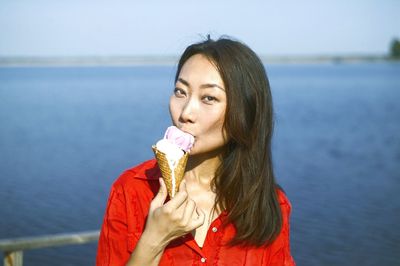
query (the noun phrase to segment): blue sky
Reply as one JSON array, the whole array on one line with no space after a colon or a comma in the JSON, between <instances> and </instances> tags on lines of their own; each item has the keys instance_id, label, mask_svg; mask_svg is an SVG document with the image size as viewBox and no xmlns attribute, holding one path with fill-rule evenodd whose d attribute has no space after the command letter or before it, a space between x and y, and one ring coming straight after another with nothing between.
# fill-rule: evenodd
<instances>
[{"instance_id":1,"label":"blue sky","mask_svg":"<svg viewBox=\"0 0 400 266\"><path fill-rule=\"evenodd\" d=\"M188 44L198 41L209 32L213 38L227 33L246 43L261 55L316 55L383 54L387 52L391 39L395 37L400 38L400 0L306 0L298 1L286 0L242 1L182 0L156 1L152 0L142 1L135 0L125 1L79 0L62 1L40 0L22 0L18 1L2 0L0 4L0 56L39 56L120 55L179 55Z\"/></svg>"}]
</instances>

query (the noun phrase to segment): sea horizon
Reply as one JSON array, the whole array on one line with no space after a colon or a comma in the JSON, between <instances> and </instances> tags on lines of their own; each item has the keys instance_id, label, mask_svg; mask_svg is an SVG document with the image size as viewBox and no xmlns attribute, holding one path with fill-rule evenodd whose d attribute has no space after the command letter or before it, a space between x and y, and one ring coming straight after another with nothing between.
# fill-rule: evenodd
<instances>
[{"instance_id":1,"label":"sea horizon","mask_svg":"<svg viewBox=\"0 0 400 266\"><path fill-rule=\"evenodd\" d=\"M53 67L64 66L68 67L79 66L132 66L155 65L176 65L179 59L179 55L100 55L62 56L3 56L0 56L0 67ZM397 60L385 54L354 54L322 55L260 55L260 59L265 63L272 64L292 64L335 63L352 63L375 62L400 62L400 60Z\"/></svg>"}]
</instances>

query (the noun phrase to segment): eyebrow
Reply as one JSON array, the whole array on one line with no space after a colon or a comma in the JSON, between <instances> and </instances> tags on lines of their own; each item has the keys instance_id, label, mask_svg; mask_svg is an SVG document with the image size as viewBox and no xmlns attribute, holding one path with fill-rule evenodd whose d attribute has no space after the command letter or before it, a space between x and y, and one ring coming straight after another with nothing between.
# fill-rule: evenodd
<instances>
[{"instance_id":1,"label":"eyebrow","mask_svg":"<svg viewBox=\"0 0 400 266\"><path fill-rule=\"evenodd\" d=\"M225 91L225 89L217 84L211 83L205 83L207 84L203 84L199 87L203 89L204 88L211 88L216 87L224 91ZM178 78L178 81L184 84L185 86L190 87L190 83L187 81L181 78Z\"/></svg>"}]
</instances>

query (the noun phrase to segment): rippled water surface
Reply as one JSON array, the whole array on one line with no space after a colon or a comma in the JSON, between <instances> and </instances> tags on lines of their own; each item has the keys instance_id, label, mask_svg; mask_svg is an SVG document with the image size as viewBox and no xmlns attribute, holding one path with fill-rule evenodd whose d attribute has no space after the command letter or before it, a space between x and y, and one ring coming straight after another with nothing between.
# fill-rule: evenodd
<instances>
[{"instance_id":1,"label":"rippled water surface","mask_svg":"<svg viewBox=\"0 0 400 266\"><path fill-rule=\"evenodd\" d=\"M273 147L276 176L291 200L293 207L291 226L292 253L298 265L400 265L400 141L400 64L375 64L267 65L275 103L276 120ZM170 123L167 106L168 98L173 88L174 67L148 66L144 67L26 68L0 68L0 238L6 238L94 230L100 227L110 185L122 171L152 156L151 144L162 136L164 130ZM26 251L23 265L93 265L97 244Z\"/></svg>"}]
</instances>

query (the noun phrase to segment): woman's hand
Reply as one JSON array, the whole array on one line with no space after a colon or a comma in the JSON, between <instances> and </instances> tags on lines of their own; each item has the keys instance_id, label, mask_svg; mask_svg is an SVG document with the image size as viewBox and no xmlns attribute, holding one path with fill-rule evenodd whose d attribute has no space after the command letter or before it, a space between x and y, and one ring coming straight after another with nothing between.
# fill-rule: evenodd
<instances>
[{"instance_id":1,"label":"woman's hand","mask_svg":"<svg viewBox=\"0 0 400 266\"><path fill-rule=\"evenodd\" d=\"M185 181L182 181L179 188L179 192L168 202L164 204L168 193L167 192L166 186L162 178L160 178L160 188L158 193L151 203L144 233L143 234L150 236L154 240L158 239L160 246L165 247L168 243L174 239L182 236L201 226L204 222L205 218L205 214L201 209L197 208L195 203L188 195Z\"/></svg>"},{"instance_id":2,"label":"woman's hand","mask_svg":"<svg viewBox=\"0 0 400 266\"><path fill-rule=\"evenodd\" d=\"M196 207L195 202L189 198L184 180L181 184L179 190L175 197L165 204L164 203L167 197L167 190L164 181L160 177L160 188L158 193L151 203L146 224L145 229L126 266L135 265L158 265L165 247L174 239L184 235L199 227L204 223L205 215L203 211Z\"/></svg>"}]
</instances>

